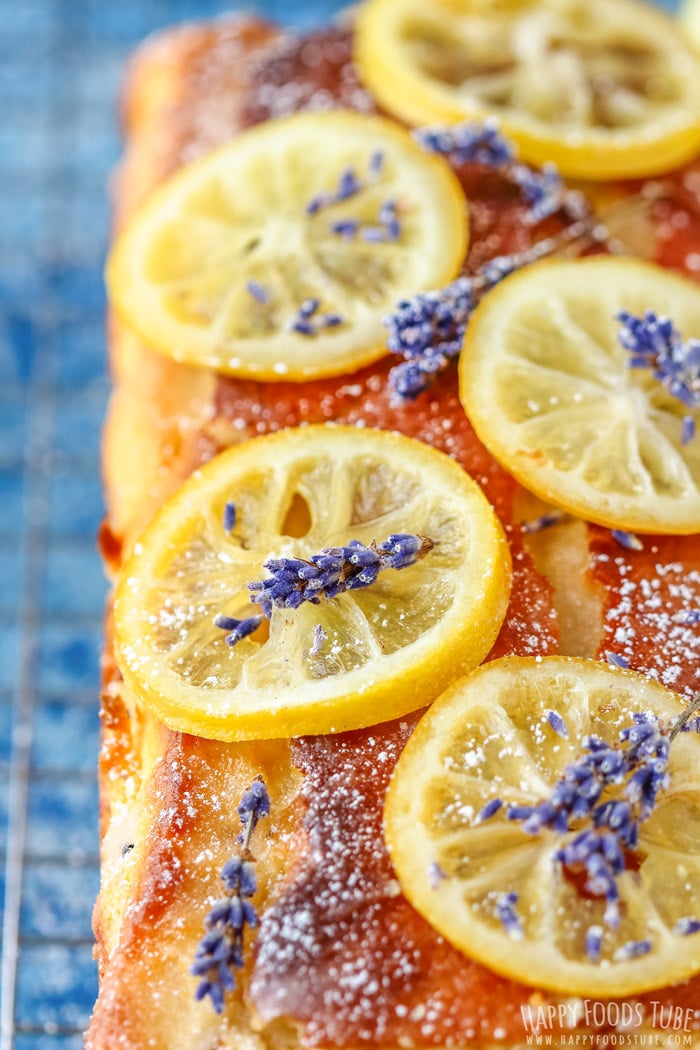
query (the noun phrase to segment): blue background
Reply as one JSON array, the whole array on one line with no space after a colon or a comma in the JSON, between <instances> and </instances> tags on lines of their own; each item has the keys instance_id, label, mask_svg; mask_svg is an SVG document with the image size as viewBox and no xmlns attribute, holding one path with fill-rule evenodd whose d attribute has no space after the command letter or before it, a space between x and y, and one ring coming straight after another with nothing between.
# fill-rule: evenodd
<instances>
[{"instance_id":1,"label":"blue background","mask_svg":"<svg viewBox=\"0 0 700 1050\"><path fill-rule=\"evenodd\" d=\"M97 837L98 660L105 587L94 539L102 512L99 475L99 435L106 404L103 267L109 226L108 177L120 151L116 120L118 88L125 55L152 30L183 19L216 16L237 5L213 0L14 0L0 17L0 518L0 848L2 852L3 948L0 1050L77 1050L97 991L89 915L98 888ZM336 0L271 0L244 5L287 24L304 27L323 22L343 5Z\"/></svg>"}]
</instances>

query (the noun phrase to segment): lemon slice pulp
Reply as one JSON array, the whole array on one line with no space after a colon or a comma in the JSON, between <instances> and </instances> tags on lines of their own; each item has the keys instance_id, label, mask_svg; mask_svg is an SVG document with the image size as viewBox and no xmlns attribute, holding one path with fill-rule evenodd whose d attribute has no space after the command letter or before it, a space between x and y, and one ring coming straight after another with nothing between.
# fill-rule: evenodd
<instances>
[{"instance_id":1,"label":"lemon slice pulp","mask_svg":"<svg viewBox=\"0 0 700 1050\"><path fill-rule=\"evenodd\" d=\"M108 291L119 314L155 349L187 363L260 379L303 379L349 372L385 354L383 318L401 296L444 284L457 273L467 247L467 204L458 182L445 161L427 155L392 121L337 110L329 113L304 114L265 123L178 173L154 194L118 240L107 266ZM302 330L295 326L301 307L315 303L313 313L301 316Z\"/></svg>"},{"instance_id":2,"label":"lemon slice pulp","mask_svg":"<svg viewBox=\"0 0 700 1050\"><path fill-rule=\"evenodd\" d=\"M524 159L533 163L556 162L564 174L593 180L663 172L692 157L700 144L700 66L668 16L634 0L434 0L369 0L360 14L356 56L363 79L386 109L413 123L453 122L494 115L519 146Z\"/></svg>"},{"instance_id":3,"label":"lemon slice pulp","mask_svg":"<svg viewBox=\"0 0 700 1050\"><path fill-rule=\"evenodd\" d=\"M496 972L545 989L581 995L622 996L672 984L700 971L700 935L685 936L673 929L679 921L700 915L700 739L693 733L679 735L671 746L670 785L660 793L652 818L641 824L636 860L618 879L622 917L618 930L603 925L604 899L582 894L575 881L564 876L553 854L577 833L559 834L547 828L534 836L506 816L507 805L532 805L547 797L565 768L582 754L582 740L588 733L616 745L620 729L632 723L632 712L652 712L668 724L683 711L679 698L652 680L632 672L620 672L597 662L554 657L541 659L509 657L483 666L438 699L420 722L399 761L388 794L385 817L387 842L402 888L410 901L449 941ZM516 893L521 937L509 935L498 912L498 900ZM590 961L584 940L591 925L604 928L600 962ZM486 803L497 797L506 804L493 818L480 822L477 818ZM551 710L562 716L569 731L568 740L553 731L546 718ZM651 951L630 959L625 945L650 939Z\"/></svg>"},{"instance_id":4,"label":"lemon slice pulp","mask_svg":"<svg viewBox=\"0 0 700 1050\"><path fill-rule=\"evenodd\" d=\"M647 308L671 318L685 340L700 337L700 287L654 265L631 259L602 256L583 260L538 263L509 278L481 302L470 323L460 364L460 395L478 435L498 460L529 490L573 514L604 525L646 532L691 533L700 530L700 437L683 443L683 417L700 417L700 411L684 405L647 369L629 367L630 353L619 343L617 314L622 308L640 317Z\"/></svg>"},{"instance_id":5,"label":"lemon slice pulp","mask_svg":"<svg viewBox=\"0 0 700 1050\"><path fill-rule=\"evenodd\" d=\"M700 53L700 2L697 0L685 0L681 7L680 16L680 24L692 46Z\"/></svg>"},{"instance_id":6,"label":"lemon slice pulp","mask_svg":"<svg viewBox=\"0 0 700 1050\"><path fill-rule=\"evenodd\" d=\"M221 454L185 483L150 525L125 567L115 597L116 653L123 675L139 697L170 727L206 737L233 740L334 732L384 721L429 703L457 674L476 665L488 652L504 619L510 584L510 557L502 530L480 488L448 457L416 441L388 432L313 425L253 440ZM267 577L262 563L271 556L307 558L325 547L346 545L351 539L382 542L392 533L410 531L430 538L435 546L424 559L403 569L384 571L373 585L293 610L273 608L267 639L263 630L231 647L213 621L217 613L242 619L260 611L250 603L246 584ZM231 499L236 505L236 526L229 536L221 523L225 505Z\"/></svg>"}]
</instances>

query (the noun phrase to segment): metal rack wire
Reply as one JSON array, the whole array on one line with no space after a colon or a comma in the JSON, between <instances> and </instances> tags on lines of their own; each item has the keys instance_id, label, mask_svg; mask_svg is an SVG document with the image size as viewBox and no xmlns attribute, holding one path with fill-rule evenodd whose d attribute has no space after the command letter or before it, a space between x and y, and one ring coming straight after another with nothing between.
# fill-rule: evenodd
<instances>
[{"instance_id":1,"label":"metal rack wire","mask_svg":"<svg viewBox=\"0 0 700 1050\"><path fill-rule=\"evenodd\" d=\"M93 540L100 516L99 431L106 401L102 267L109 223L106 187L119 150L116 122L118 86L125 57L137 42L159 26L189 18L209 18L241 5L220 0L21 0L0 22L0 356L0 851L0 881L4 880L0 982L0 1050L77 1050L97 992L90 915L98 884L96 763L98 740L98 661L105 585ZM339 0L307 0L292 11L297 24L326 20ZM285 0L267 0L257 6L270 18L293 20Z\"/></svg>"}]
</instances>

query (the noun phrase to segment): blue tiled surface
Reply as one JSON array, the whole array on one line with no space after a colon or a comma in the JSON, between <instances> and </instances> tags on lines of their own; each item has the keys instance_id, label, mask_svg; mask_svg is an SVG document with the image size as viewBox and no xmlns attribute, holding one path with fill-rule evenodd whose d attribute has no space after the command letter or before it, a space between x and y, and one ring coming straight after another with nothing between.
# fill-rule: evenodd
<instances>
[{"instance_id":1,"label":"blue tiled surface","mask_svg":"<svg viewBox=\"0 0 700 1050\"><path fill-rule=\"evenodd\" d=\"M22 560L18 553L18 543L14 547L10 545L6 546L0 545L0 615L6 612L11 613L17 608L20 595L22 571Z\"/></svg>"},{"instance_id":2,"label":"blue tiled surface","mask_svg":"<svg viewBox=\"0 0 700 1050\"><path fill-rule=\"evenodd\" d=\"M93 538L102 512L102 497L99 487L95 486L94 479L83 473L66 473L60 467L52 472L48 491L49 513L48 517L50 532L53 537L68 537Z\"/></svg>"},{"instance_id":3,"label":"blue tiled surface","mask_svg":"<svg viewBox=\"0 0 700 1050\"><path fill-rule=\"evenodd\" d=\"M99 429L105 406L103 262L108 236L107 180L118 154L117 89L124 57L143 36L171 21L216 16L237 5L230 0L21 0L0 19L0 450L0 854L8 859L0 877L3 907L14 905L17 923L4 926L20 947L17 982L3 1008L17 1032L0 1035L0 1050L78 1050L97 989L91 950L90 912L97 885L97 801L96 784L98 655L104 584L93 538L103 511L98 476ZM238 5L302 27L324 22L343 0L269 0ZM16 802L8 837L9 796ZM26 821L25 850L17 830Z\"/></svg>"},{"instance_id":4,"label":"blue tiled surface","mask_svg":"<svg viewBox=\"0 0 700 1050\"><path fill-rule=\"evenodd\" d=\"M0 771L0 850L5 850L7 842L7 813L8 807L9 786L8 772L4 769Z\"/></svg>"},{"instance_id":5,"label":"blue tiled surface","mask_svg":"<svg viewBox=\"0 0 700 1050\"><path fill-rule=\"evenodd\" d=\"M39 858L66 858L78 861L83 858L94 858L98 850L97 828L95 817L97 810L97 788L94 778L88 779L43 777L32 782L29 794L27 844L29 856ZM89 745L89 741L84 741L81 750Z\"/></svg>"},{"instance_id":6,"label":"blue tiled surface","mask_svg":"<svg viewBox=\"0 0 700 1050\"><path fill-rule=\"evenodd\" d=\"M91 945L37 944L26 943L22 947L20 953L17 987L16 1018L18 1026L30 1024L39 1025L84 1028L89 1018L94 981L94 964Z\"/></svg>"},{"instance_id":7,"label":"blue tiled surface","mask_svg":"<svg viewBox=\"0 0 700 1050\"><path fill-rule=\"evenodd\" d=\"M6 776L7 772L7 768L11 753L11 738L13 709L8 697L0 700L0 776Z\"/></svg>"},{"instance_id":8,"label":"blue tiled surface","mask_svg":"<svg viewBox=\"0 0 700 1050\"><path fill-rule=\"evenodd\" d=\"M94 382L78 390L72 389L62 394L56 408L55 423L56 430L53 445L53 452L65 462L78 461L82 463L88 463L94 467L93 475L98 466L99 456L99 443L96 437L99 432L105 409L105 385L100 382Z\"/></svg>"},{"instance_id":9,"label":"blue tiled surface","mask_svg":"<svg viewBox=\"0 0 700 1050\"><path fill-rule=\"evenodd\" d=\"M99 719L97 705L76 702L73 697L41 703L37 712L32 753L32 765L33 769L65 772L80 771L91 773L94 767L99 734ZM0 719L2 719L2 709L0 705ZM0 749L0 761L3 754Z\"/></svg>"},{"instance_id":10,"label":"blue tiled surface","mask_svg":"<svg viewBox=\"0 0 700 1050\"><path fill-rule=\"evenodd\" d=\"M94 686L97 690L99 675L99 648L102 634L99 622L93 621L94 626L82 627L78 624L48 623L43 627L40 638L41 661L38 671L38 682L40 691L65 692L68 696L72 688L84 689Z\"/></svg>"},{"instance_id":11,"label":"blue tiled surface","mask_svg":"<svg viewBox=\"0 0 700 1050\"><path fill-rule=\"evenodd\" d=\"M0 470L0 535L16 535L18 528L21 524L23 515L23 503L22 499L23 487L23 481L20 468ZM10 447L14 448L14 442Z\"/></svg>"},{"instance_id":12,"label":"blue tiled surface","mask_svg":"<svg viewBox=\"0 0 700 1050\"><path fill-rule=\"evenodd\" d=\"M20 1031L15 1038L15 1050L82 1050L83 1040L81 1034L63 1035L42 1034L34 1032L25 1034Z\"/></svg>"},{"instance_id":13,"label":"blue tiled surface","mask_svg":"<svg viewBox=\"0 0 700 1050\"><path fill-rule=\"evenodd\" d=\"M18 652L19 628L16 623L0 623L0 687L9 689L13 687L17 677L18 667Z\"/></svg>"},{"instance_id":14,"label":"blue tiled surface","mask_svg":"<svg viewBox=\"0 0 700 1050\"><path fill-rule=\"evenodd\" d=\"M45 610L49 613L85 614L99 621L104 605L104 585L102 579L94 574L95 549L86 547L84 543L54 541L48 555L43 593L43 603Z\"/></svg>"},{"instance_id":15,"label":"blue tiled surface","mask_svg":"<svg viewBox=\"0 0 700 1050\"><path fill-rule=\"evenodd\" d=\"M21 918L21 930L23 935L29 938L39 937L52 940L60 938L77 940L84 937L90 925L92 905L98 889L99 875L97 866L63 867L59 881L56 877L56 869L54 863L40 862L30 862L25 869Z\"/></svg>"}]
</instances>

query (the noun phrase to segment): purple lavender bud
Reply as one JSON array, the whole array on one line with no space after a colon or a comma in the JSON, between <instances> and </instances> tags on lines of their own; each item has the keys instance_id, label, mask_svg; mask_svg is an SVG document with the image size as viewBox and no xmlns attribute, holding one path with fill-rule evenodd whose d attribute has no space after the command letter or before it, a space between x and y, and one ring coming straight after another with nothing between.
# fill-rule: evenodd
<instances>
[{"instance_id":1,"label":"purple lavender bud","mask_svg":"<svg viewBox=\"0 0 700 1050\"><path fill-rule=\"evenodd\" d=\"M223 527L225 532L230 534L236 526L236 504L232 501L227 501L224 508L223 519Z\"/></svg>"},{"instance_id":2,"label":"purple lavender bud","mask_svg":"<svg viewBox=\"0 0 700 1050\"><path fill-rule=\"evenodd\" d=\"M613 652L612 650L605 650L604 654L606 662L620 669L629 669L629 662L622 656Z\"/></svg>"},{"instance_id":3,"label":"purple lavender bud","mask_svg":"<svg viewBox=\"0 0 700 1050\"><path fill-rule=\"evenodd\" d=\"M593 814L594 824L597 828L606 825L614 831L619 831L627 826L631 818L631 807L627 802L623 801L611 800L596 808Z\"/></svg>"},{"instance_id":4,"label":"purple lavender bud","mask_svg":"<svg viewBox=\"0 0 700 1050\"><path fill-rule=\"evenodd\" d=\"M243 963L238 963L238 955L234 950L230 950L226 960L222 960L219 966L217 975L220 986L223 992L232 991L236 986L236 982L230 967L242 968Z\"/></svg>"},{"instance_id":5,"label":"purple lavender bud","mask_svg":"<svg viewBox=\"0 0 700 1050\"><path fill-rule=\"evenodd\" d=\"M258 927L259 921L257 911L249 901L244 900L241 902L242 910L242 921L243 925L252 928Z\"/></svg>"},{"instance_id":6,"label":"purple lavender bud","mask_svg":"<svg viewBox=\"0 0 700 1050\"><path fill-rule=\"evenodd\" d=\"M534 814L535 808L531 806L523 805L509 805L507 813L507 817L509 820L520 821L526 820Z\"/></svg>"},{"instance_id":7,"label":"purple lavender bud","mask_svg":"<svg viewBox=\"0 0 700 1050\"><path fill-rule=\"evenodd\" d=\"M566 192L564 184L555 165L550 163L546 164L538 171L520 163L509 165L508 174L512 181L519 186L522 196L529 205L528 221L534 225L560 210L563 206Z\"/></svg>"},{"instance_id":8,"label":"purple lavender bud","mask_svg":"<svg viewBox=\"0 0 700 1050\"><path fill-rule=\"evenodd\" d=\"M523 936L523 930L515 907L519 898L517 893L502 893L497 899L495 907L496 916L501 922L508 935L514 939L521 939Z\"/></svg>"},{"instance_id":9,"label":"purple lavender bud","mask_svg":"<svg viewBox=\"0 0 700 1050\"><path fill-rule=\"evenodd\" d=\"M243 861L241 868L240 879L240 892L243 897L252 897L257 890L257 882L254 864L252 861Z\"/></svg>"},{"instance_id":10,"label":"purple lavender bud","mask_svg":"<svg viewBox=\"0 0 700 1050\"><path fill-rule=\"evenodd\" d=\"M525 533L530 534L539 532L552 526L558 523L566 517L565 512L556 511L550 512L528 522L523 523L522 528Z\"/></svg>"},{"instance_id":11,"label":"purple lavender bud","mask_svg":"<svg viewBox=\"0 0 700 1050\"><path fill-rule=\"evenodd\" d=\"M684 342L680 333L669 318L658 316L653 310L646 310L641 319L622 309L616 316L621 325L618 335L619 341L630 355L629 363L631 367L646 367L651 369L653 376L685 407L693 409L700 407L700 340L690 339ZM693 417L687 414L682 421L681 441L686 444L694 438L694 428Z\"/></svg>"},{"instance_id":12,"label":"purple lavender bud","mask_svg":"<svg viewBox=\"0 0 700 1050\"><path fill-rule=\"evenodd\" d=\"M606 860L601 854L593 853L586 858L585 865L588 877L584 885L586 890L596 897L602 897L611 903L618 900L618 892L614 874Z\"/></svg>"},{"instance_id":13,"label":"purple lavender bud","mask_svg":"<svg viewBox=\"0 0 700 1050\"><path fill-rule=\"evenodd\" d=\"M390 380L393 393L401 400L413 401L430 386L430 376L423 371L418 363L409 361L392 368L390 375Z\"/></svg>"},{"instance_id":14,"label":"purple lavender bud","mask_svg":"<svg viewBox=\"0 0 700 1050\"><path fill-rule=\"evenodd\" d=\"M205 980L203 980L200 984L195 995L197 1000L201 1000L208 995L211 999L215 1012L218 1014L222 1013L224 1005L223 992L219 984Z\"/></svg>"},{"instance_id":15,"label":"purple lavender bud","mask_svg":"<svg viewBox=\"0 0 700 1050\"><path fill-rule=\"evenodd\" d=\"M375 151L371 156L368 167L368 174L375 177L379 175L383 167L384 161L384 155L383 151Z\"/></svg>"},{"instance_id":16,"label":"purple lavender bud","mask_svg":"<svg viewBox=\"0 0 700 1050\"><path fill-rule=\"evenodd\" d=\"M335 222L331 224L331 232L347 239L352 239L357 233L359 226L359 221L355 219L343 219Z\"/></svg>"},{"instance_id":17,"label":"purple lavender bud","mask_svg":"<svg viewBox=\"0 0 700 1050\"><path fill-rule=\"evenodd\" d=\"M643 544L635 534L619 529L613 529L611 532L612 537L622 546L627 549L640 551L644 549Z\"/></svg>"},{"instance_id":18,"label":"purple lavender bud","mask_svg":"<svg viewBox=\"0 0 700 1050\"><path fill-rule=\"evenodd\" d=\"M236 892L240 891L243 860L237 856L229 859L225 864L221 873L221 877L227 890L231 892Z\"/></svg>"},{"instance_id":19,"label":"purple lavender bud","mask_svg":"<svg viewBox=\"0 0 700 1050\"><path fill-rule=\"evenodd\" d=\"M309 298L302 303L298 312L300 318L307 319L314 315L320 306L320 300L317 298Z\"/></svg>"},{"instance_id":20,"label":"purple lavender bud","mask_svg":"<svg viewBox=\"0 0 700 1050\"><path fill-rule=\"evenodd\" d=\"M603 937L603 926L595 925L586 930L585 945L586 952L591 962L598 963L601 957Z\"/></svg>"},{"instance_id":21,"label":"purple lavender bud","mask_svg":"<svg viewBox=\"0 0 700 1050\"><path fill-rule=\"evenodd\" d=\"M477 823L484 822L492 817L502 808L503 804L502 800L495 798L485 804L477 816Z\"/></svg>"},{"instance_id":22,"label":"purple lavender bud","mask_svg":"<svg viewBox=\"0 0 700 1050\"><path fill-rule=\"evenodd\" d=\"M581 832L557 852L556 859L565 866L572 867L581 864L598 849L599 836L593 831L588 829Z\"/></svg>"},{"instance_id":23,"label":"purple lavender bud","mask_svg":"<svg viewBox=\"0 0 700 1050\"><path fill-rule=\"evenodd\" d=\"M623 742L627 742L632 745L637 745L654 737L658 734L658 726L651 721L643 720L636 716L634 725L623 729L620 733L620 738Z\"/></svg>"},{"instance_id":24,"label":"purple lavender bud","mask_svg":"<svg viewBox=\"0 0 700 1050\"><path fill-rule=\"evenodd\" d=\"M568 739L569 735L568 727L560 714L553 710L547 710L545 713L548 723L555 733L564 739Z\"/></svg>"},{"instance_id":25,"label":"purple lavender bud","mask_svg":"<svg viewBox=\"0 0 700 1050\"><path fill-rule=\"evenodd\" d=\"M521 267L522 263L513 256L504 256L495 257L483 264L477 276L479 281L484 284L486 289L494 287L512 273Z\"/></svg>"},{"instance_id":26,"label":"purple lavender bud","mask_svg":"<svg viewBox=\"0 0 700 1050\"><path fill-rule=\"evenodd\" d=\"M232 921L232 898L223 898L215 903L207 916L206 923L213 926L221 923L225 924Z\"/></svg>"},{"instance_id":27,"label":"purple lavender bud","mask_svg":"<svg viewBox=\"0 0 700 1050\"><path fill-rule=\"evenodd\" d=\"M255 632L262 622L264 617L261 615L255 615L241 620L219 614L213 619L214 626L229 632L226 636L225 643L232 647L242 640Z\"/></svg>"},{"instance_id":28,"label":"purple lavender bud","mask_svg":"<svg viewBox=\"0 0 700 1050\"><path fill-rule=\"evenodd\" d=\"M523 821L523 830L529 834L537 834L541 831L543 827L551 827L556 830L560 822L560 817L564 817L562 821L563 826L562 830L566 830L567 821L565 814L561 813L557 807L550 802L545 801L535 806L530 816Z\"/></svg>"},{"instance_id":29,"label":"purple lavender bud","mask_svg":"<svg viewBox=\"0 0 700 1050\"><path fill-rule=\"evenodd\" d=\"M344 170L341 174L335 194L335 201L343 201L355 195L362 189L362 185L359 181L353 169L349 168Z\"/></svg>"},{"instance_id":30,"label":"purple lavender bud","mask_svg":"<svg viewBox=\"0 0 700 1050\"><path fill-rule=\"evenodd\" d=\"M318 213L323 208L332 203L332 199L326 194L318 194L307 203L305 210L307 215L312 216Z\"/></svg>"},{"instance_id":31,"label":"purple lavender bud","mask_svg":"<svg viewBox=\"0 0 700 1050\"><path fill-rule=\"evenodd\" d=\"M440 154L456 165L460 165L472 163L500 169L504 168L513 159L513 146L499 133L496 121L488 120L482 123L468 122L456 125L419 129L413 133L418 144L427 151Z\"/></svg>"},{"instance_id":32,"label":"purple lavender bud","mask_svg":"<svg viewBox=\"0 0 700 1050\"><path fill-rule=\"evenodd\" d=\"M624 961L634 959L642 956L651 952L653 946L651 941L647 939L630 941L616 951L613 957L615 961Z\"/></svg>"},{"instance_id":33,"label":"purple lavender bud","mask_svg":"<svg viewBox=\"0 0 700 1050\"><path fill-rule=\"evenodd\" d=\"M270 815L270 799L264 781L260 779L256 779L242 799L237 811L242 823L246 825L252 822L252 829L254 830L260 817Z\"/></svg>"},{"instance_id":34,"label":"purple lavender bud","mask_svg":"<svg viewBox=\"0 0 700 1050\"><path fill-rule=\"evenodd\" d=\"M362 239L369 243L380 243L384 242L388 239L386 227L380 226L363 226L360 231L360 235Z\"/></svg>"},{"instance_id":35,"label":"purple lavender bud","mask_svg":"<svg viewBox=\"0 0 700 1050\"><path fill-rule=\"evenodd\" d=\"M677 921L673 928L673 933L683 936L693 935L694 934L700 932L700 920L688 916Z\"/></svg>"},{"instance_id":36,"label":"purple lavender bud","mask_svg":"<svg viewBox=\"0 0 700 1050\"><path fill-rule=\"evenodd\" d=\"M433 861L428 867L428 878L430 887L434 890L438 889L440 885L447 877L446 873L438 863Z\"/></svg>"},{"instance_id":37,"label":"purple lavender bud","mask_svg":"<svg viewBox=\"0 0 700 1050\"><path fill-rule=\"evenodd\" d=\"M270 297L265 287L255 280L249 280L246 284L246 289L250 296L257 302L264 305L270 301Z\"/></svg>"},{"instance_id":38,"label":"purple lavender bud","mask_svg":"<svg viewBox=\"0 0 700 1050\"><path fill-rule=\"evenodd\" d=\"M695 418L691 415L685 415L682 420L681 441L683 445L687 445L694 439L696 430Z\"/></svg>"},{"instance_id":39,"label":"purple lavender bud","mask_svg":"<svg viewBox=\"0 0 700 1050\"><path fill-rule=\"evenodd\" d=\"M290 330L302 335L309 337L314 337L317 333L316 328L310 322L298 319L295 319L290 325Z\"/></svg>"}]
</instances>

